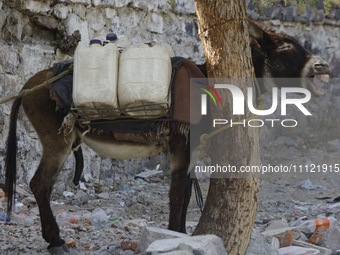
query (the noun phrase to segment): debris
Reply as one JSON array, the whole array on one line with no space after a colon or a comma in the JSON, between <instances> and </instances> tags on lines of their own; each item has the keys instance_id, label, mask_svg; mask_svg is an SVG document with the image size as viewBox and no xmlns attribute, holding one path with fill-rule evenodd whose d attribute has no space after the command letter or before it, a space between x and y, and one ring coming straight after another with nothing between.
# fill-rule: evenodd
<instances>
[{"instance_id":1,"label":"debris","mask_svg":"<svg viewBox=\"0 0 340 255\"><path fill-rule=\"evenodd\" d=\"M145 227L147 227L147 220L145 219L132 219L134 220L129 220L124 223L124 227L127 227L128 229L135 230L141 229Z\"/></svg>"},{"instance_id":2,"label":"debris","mask_svg":"<svg viewBox=\"0 0 340 255\"><path fill-rule=\"evenodd\" d=\"M302 241L294 240L293 243L293 245L301 246L307 248L315 249L320 251L323 255L331 255L332 251L329 249L319 246L308 243Z\"/></svg>"},{"instance_id":3,"label":"debris","mask_svg":"<svg viewBox=\"0 0 340 255\"><path fill-rule=\"evenodd\" d=\"M135 176L135 179L140 178L144 179L148 179L155 176L159 174L161 174L164 172L160 170L161 171L157 170L150 170L148 171L147 171L140 173Z\"/></svg>"},{"instance_id":4,"label":"debris","mask_svg":"<svg viewBox=\"0 0 340 255\"><path fill-rule=\"evenodd\" d=\"M302 211L308 211L308 208L302 206L298 206L294 205L291 207L295 210Z\"/></svg>"},{"instance_id":5,"label":"debris","mask_svg":"<svg viewBox=\"0 0 340 255\"><path fill-rule=\"evenodd\" d=\"M1 188L0 191L0 198L5 197L5 193Z\"/></svg>"},{"instance_id":6,"label":"debris","mask_svg":"<svg viewBox=\"0 0 340 255\"><path fill-rule=\"evenodd\" d=\"M69 248L73 248L76 247L76 242L72 239L68 240L66 240L65 243Z\"/></svg>"},{"instance_id":7,"label":"debris","mask_svg":"<svg viewBox=\"0 0 340 255\"><path fill-rule=\"evenodd\" d=\"M306 180L300 183L299 186L301 189L308 190L312 190L316 189L316 186L312 184L311 180L310 179L306 179Z\"/></svg>"},{"instance_id":8,"label":"debris","mask_svg":"<svg viewBox=\"0 0 340 255\"><path fill-rule=\"evenodd\" d=\"M332 217L327 217L329 218L321 218L317 219L309 220L304 221L303 223L299 225L299 229L304 233L307 234L311 234L315 232L317 228L321 227L322 226L326 226L328 229L330 226L330 224L336 221L336 219Z\"/></svg>"},{"instance_id":9,"label":"debris","mask_svg":"<svg viewBox=\"0 0 340 255\"><path fill-rule=\"evenodd\" d=\"M149 181L155 183L162 182L162 179L158 177L152 177L148 180L151 180Z\"/></svg>"},{"instance_id":10,"label":"debris","mask_svg":"<svg viewBox=\"0 0 340 255\"><path fill-rule=\"evenodd\" d=\"M278 189L277 190L276 188L275 193L287 193L285 191Z\"/></svg>"},{"instance_id":11,"label":"debris","mask_svg":"<svg viewBox=\"0 0 340 255\"><path fill-rule=\"evenodd\" d=\"M64 211L57 214L56 218L57 222L62 224L68 222L73 224L77 224L83 218L79 215L73 214L68 213Z\"/></svg>"},{"instance_id":12,"label":"debris","mask_svg":"<svg viewBox=\"0 0 340 255\"><path fill-rule=\"evenodd\" d=\"M286 227L284 228L274 229L263 231L265 232L261 232L262 235L267 236L272 236L283 233L288 230L292 230L298 227Z\"/></svg>"},{"instance_id":13,"label":"debris","mask_svg":"<svg viewBox=\"0 0 340 255\"><path fill-rule=\"evenodd\" d=\"M339 196L335 198L330 200L327 200L327 203L336 203L340 202L340 196Z\"/></svg>"},{"instance_id":14,"label":"debris","mask_svg":"<svg viewBox=\"0 0 340 255\"><path fill-rule=\"evenodd\" d=\"M329 196L316 196L317 199L322 200L331 199L331 197Z\"/></svg>"},{"instance_id":15,"label":"debris","mask_svg":"<svg viewBox=\"0 0 340 255\"><path fill-rule=\"evenodd\" d=\"M324 226L320 226L322 227L318 227L316 231L313 234L306 242L309 243L317 245L318 244L321 242L323 234L327 231L328 227Z\"/></svg>"},{"instance_id":16,"label":"debris","mask_svg":"<svg viewBox=\"0 0 340 255\"><path fill-rule=\"evenodd\" d=\"M121 248L125 250L131 250L136 252L138 247L138 244L135 242L122 241L121 244Z\"/></svg>"},{"instance_id":17,"label":"debris","mask_svg":"<svg viewBox=\"0 0 340 255\"><path fill-rule=\"evenodd\" d=\"M280 246L281 248L291 246L293 241L293 234L288 230L287 230L284 235L280 242Z\"/></svg>"}]
</instances>

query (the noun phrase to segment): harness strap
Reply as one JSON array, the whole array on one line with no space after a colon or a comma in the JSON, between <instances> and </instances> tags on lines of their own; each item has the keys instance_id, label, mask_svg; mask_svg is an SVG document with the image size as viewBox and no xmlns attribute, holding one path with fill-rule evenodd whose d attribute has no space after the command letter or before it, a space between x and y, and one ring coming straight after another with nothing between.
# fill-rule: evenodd
<instances>
[{"instance_id":1,"label":"harness strap","mask_svg":"<svg viewBox=\"0 0 340 255\"><path fill-rule=\"evenodd\" d=\"M208 164L207 159L206 159L208 155L208 151L210 148L210 139L221 132L229 129L234 126L239 125L241 125L240 121L248 121L254 119L260 119L261 117L262 116L255 115L248 118L242 120L238 120L237 123L231 124L228 125L220 128L214 131L209 134L205 133L200 136L200 143L198 147L196 148L200 151L200 155L199 157L207 166ZM260 88L256 78L255 77L256 97L256 101L258 109L263 110L264 108L264 99L262 98ZM259 132L260 132L262 128L260 128Z\"/></svg>"},{"instance_id":2,"label":"harness strap","mask_svg":"<svg viewBox=\"0 0 340 255\"><path fill-rule=\"evenodd\" d=\"M210 164L207 161L208 151L210 148L210 139L214 136L220 133L225 130L227 130L232 127L230 124L228 125L223 127L216 130L209 134L202 134L200 137L200 144L197 149L201 152L200 153L199 157L206 165ZM193 181L194 187L195 192L196 202L202 214L203 210L203 198L198 180L195 178L191 181ZM264 108L264 100L262 96L261 95L261 91L258 82L255 77L254 79L256 91L256 102L258 109L263 110ZM252 119L259 119L262 117L256 115L243 120L248 121ZM237 123L233 125L239 125L242 123ZM262 128L260 128L259 132L260 132Z\"/></svg>"}]
</instances>

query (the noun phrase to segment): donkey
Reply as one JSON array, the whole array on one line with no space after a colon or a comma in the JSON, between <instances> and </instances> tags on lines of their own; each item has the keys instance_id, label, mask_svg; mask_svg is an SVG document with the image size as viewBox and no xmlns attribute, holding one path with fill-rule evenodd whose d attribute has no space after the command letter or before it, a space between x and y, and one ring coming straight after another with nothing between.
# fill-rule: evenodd
<instances>
[{"instance_id":1,"label":"donkey","mask_svg":"<svg viewBox=\"0 0 340 255\"><path fill-rule=\"evenodd\" d=\"M173 121L168 127L168 133L164 134L164 139L150 141L146 143L139 141L116 139L112 133L104 131L99 134L88 133L82 136L86 130L76 123L73 129L65 136L58 134L58 130L62 123L65 116L61 111L55 111L56 102L50 99L48 88L44 88L14 101L10 117L10 125L7 143L6 174L6 181L5 190L8 197L8 213L11 212L16 180L16 157L17 149L16 126L19 109L22 103L24 111L38 134L43 150L40 164L30 183L30 187L37 201L41 220L43 238L49 243L48 250L54 253L61 253L67 251L67 247L59 234L59 228L53 216L50 204L50 198L53 185L69 154L83 142L101 156L122 159L136 158L154 155L160 152L170 152L171 183L169 192L170 206L169 229L181 232L186 232L185 224L187 209L191 195L192 182L188 174L188 169L190 162L190 146L187 142L188 134L180 131L181 121ZM286 34L267 31L250 22L250 36L252 56L256 77L260 78L283 77L309 78L308 83L300 83L301 87L307 88L316 96L321 96L321 92L314 84L312 79L316 76L324 76L329 73L329 66L325 61L309 52L300 45L297 40ZM206 71L204 65L199 68L190 61L186 60L176 73L175 82L189 87L190 78L203 78ZM28 80L22 89L30 89L50 78L52 69L48 69L39 72ZM77 163L75 171L81 170L83 166L83 158L81 150L75 153ZM274 79L272 84L260 84L262 93L266 92L272 86L276 85ZM175 100L177 103L187 99L179 97Z\"/></svg>"}]
</instances>

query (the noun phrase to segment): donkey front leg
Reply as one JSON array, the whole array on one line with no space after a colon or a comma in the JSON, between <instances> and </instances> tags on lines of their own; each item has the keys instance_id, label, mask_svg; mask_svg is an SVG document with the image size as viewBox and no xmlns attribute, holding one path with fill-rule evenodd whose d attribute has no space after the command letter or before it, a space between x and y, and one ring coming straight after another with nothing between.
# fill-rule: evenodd
<instances>
[{"instance_id":1,"label":"donkey front leg","mask_svg":"<svg viewBox=\"0 0 340 255\"><path fill-rule=\"evenodd\" d=\"M170 199L170 205L169 230L172 230L184 233L186 233L186 220L187 208L189 204L191 195L192 180L188 174L188 169L190 162L190 148L185 136L181 135L173 136L170 142L170 151L171 159L170 157L171 177L172 177L169 195Z\"/></svg>"},{"instance_id":2,"label":"donkey front leg","mask_svg":"<svg viewBox=\"0 0 340 255\"><path fill-rule=\"evenodd\" d=\"M40 164L35 174L30 183L30 187L36 199L39 209L42 228L42 236L49 244L48 249L51 253L58 254L62 254L68 249L64 241L60 238L58 225L53 215L50 203L51 192L55 181L67 158L71 151L71 146L62 141L58 143L56 142L51 146L45 146Z\"/></svg>"}]
</instances>

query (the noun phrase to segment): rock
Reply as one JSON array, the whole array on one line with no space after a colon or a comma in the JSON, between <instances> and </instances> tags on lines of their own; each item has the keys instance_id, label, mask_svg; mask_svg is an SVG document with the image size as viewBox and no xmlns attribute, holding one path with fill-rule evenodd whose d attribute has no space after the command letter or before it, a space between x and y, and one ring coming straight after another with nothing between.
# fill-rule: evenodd
<instances>
[{"instance_id":1,"label":"rock","mask_svg":"<svg viewBox=\"0 0 340 255\"><path fill-rule=\"evenodd\" d=\"M277 245L278 240L274 237L276 239L273 243L273 237L271 237L267 238L272 242L272 246L266 242L264 237L254 228L252 232L250 243L248 247L246 255L261 254L272 255L276 255L278 254L277 249L280 245ZM273 227L276 225L275 228L282 224L282 220L278 220L276 221L272 221Z\"/></svg>"},{"instance_id":2,"label":"rock","mask_svg":"<svg viewBox=\"0 0 340 255\"><path fill-rule=\"evenodd\" d=\"M56 4L53 8L53 13L57 18L62 19L66 19L69 12L69 7L62 4Z\"/></svg>"},{"instance_id":3,"label":"rock","mask_svg":"<svg viewBox=\"0 0 340 255\"><path fill-rule=\"evenodd\" d=\"M68 2L76 4L82 4L89 5L91 4L91 0L59 0L59 2L64 2L68 3Z\"/></svg>"},{"instance_id":4,"label":"rock","mask_svg":"<svg viewBox=\"0 0 340 255\"><path fill-rule=\"evenodd\" d=\"M113 6L113 4L114 4L112 0L92 0L93 5L98 7L107 6Z\"/></svg>"},{"instance_id":5,"label":"rock","mask_svg":"<svg viewBox=\"0 0 340 255\"><path fill-rule=\"evenodd\" d=\"M65 191L64 190L63 195L65 198L70 198L74 197L74 193L73 192Z\"/></svg>"},{"instance_id":6,"label":"rock","mask_svg":"<svg viewBox=\"0 0 340 255\"><path fill-rule=\"evenodd\" d=\"M175 12L176 12L184 14L194 14L196 13L195 4L194 6L194 1L180 0L175 0L174 2L175 10L174 8Z\"/></svg>"},{"instance_id":7,"label":"rock","mask_svg":"<svg viewBox=\"0 0 340 255\"><path fill-rule=\"evenodd\" d=\"M108 217L104 210L100 208L96 208L96 209L92 211L90 218L91 222L91 225L97 228L98 229L102 229L107 227L108 225Z\"/></svg>"},{"instance_id":8,"label":"rock","mask_svg":"<svg viewBox=\"0 0 340 255\"><path fill-rule=\"evenodd\" d=\"M281 21L279 20L271 20L270 23L272 26L280 26L281 25Z\"/></svg>"},{"instance_id":9,"label":"rock","mask_svg":"<svg viewBox=\"0 0 340 255\"><path fill-rule=\"evenodd\" d=\"M126 6L132 2L134 1L131 0L114 0L114 6L116 6L118 8L125 6ZM110 2L110 0L108 0L106 1ZM104 3L105 0L103 0Z\"/></svg>"},{"instance_id":10,"label":"rock","mask_svg":"<svg viewBox=\"0 0 340 255\"><path fill-rule=\"evenodd\" d=\"M162 16L156 13L150 13L146 15L145 21L146 27L148 31L155 33L162 34L164 31L164 21Z\"/></svg>"},{"instance_id":11,"label":"rock","mask_svg":"<svg viewBox=\"0 0 340 255\"><path fill-rule=\"evenodd\" d=\"M43 47L39 45L33 45L35 46L30 45L26 45L22 48L21 57L21 63L23 66L23 73L25 78L28 78L46 67L46 61L48 61L45 54L43 50Z\"/></svg>"},{"instance_id":12,"label":"rock","mask_svg":"<svg viewBox=\"0 0 340 255\"><path fill-rule=\"evenodd\" d=\"M54 17L50 16L39 16L36 21L38 25L48 29L55 30L57 28L58 24L58 22Z\"/></svg>"},{"instance_id":13,"label":"rock","mask_svg":"<svg viewBox=\"0 0 340 255\"><path fill-rule=\"evenodd\" d=\"M191 235L194 231L196 228L198 224L198 221L187 221L186 224L186 229L188 234Z\"/></svg>"},{"instance_id":14,"label":"rock","mask_svg":"<svg viewBox=\"0 0 340 255\"><path fill-rule=\"evenodd\" d=\"M286 247L278 249L279 253L279 255L315 255L320 254L320 251L315 249L302 247L296 246L289 246L291 247Z\"/></svg>"},{"instance_id":15,"label":"rock","mask_svg":"<svg viewBox=\"0 0 340 255\"><path fill-rule=\"evenodd\" d=\"M279 220L275 220L270 222L268 226L265 230L267 231L270 230L285 228L289 227L289 226L286 220L285 219L281 219Z\"/></svg>"},{"instance_id":16,"label":"rock","mask_svg":"<svg viewBox=\"0 0 340 255\"><path fill-rule=\"evenodd\" d=\"M145 252L148 246L156 240L174 238L183 238L188 237L188 235L181 233L169 230L159 228L151 227L146 227L143 231L140 238L139 244L139 248L141 252Z\"/></svg>"},{"instance_id":17,"label":"rock","mask_svg":"<svg viewBox=\"0 0 340 255\"><path fill-rule=\"evenodd\" d=\"M139 203L144 205L147 206L150 204L152 204L152 199L150 195L148 193L144 192L140 192L137 196L137 200Z\"/></svg>"},{"instance_id":18,"label":"rock","mask_svg":"<svg viewBox=\"0 0 340 255\"><path fill-rule=\"evenodd\" d=\"M122 241L121 244L121 248L125 250L131 250L137 252L138 252L138 244L135 242Z\"/></svg>"},{"instance_id":19,"label":"rock","mask_svg":"<svg viewBox=\"0 0 340 255\"><path fill-rule=\"evenodd\" d=\"M106 211L107 214L110 215L111 218L115 218L116 217L121 218L125 218L127 216L126 212L124 208L107 208Z\"/></svg>"},{"instance_id":20,"label":"rock","mask_svg":"<svg viewBox=\"0 0 340 255\"><path fill-rule=\"evenodd\" d=\"M272 246L265 242L252 239L251 239L250 243L248 247L246 255L260 254L273 255L277 255L278 253L277 249L273 248Z\"/></svg>"},{"instance_id":21,"label":"rock","mask_svg":"<svg viewBox=\"0 0 340 255\"><path fill-rule=\"evenodd\" d=\"M79 189L85 192L87 191L87 189L84 183L83 182L79 182Z\"/></svg>"},{"instance_id":22,"label":"rock","mask_svg":"<svg viewBox=\"0 0 340 255\"><path fill-rule=\"evenodd\" d=\"M340 203L335 203L337 204L334 204L328 207L327 209L327 213L329 213L336 214L340 212Z\"/></svg>"},{"instance_id":23,"label":"rock","mask_svg":"<svg viewBox=\"0 0 340 255\"><path fill-rule=\"evenodd\" d=\"M21 196L30 196L30 193L29 193L24 189L18 186L16 188L16 192Z\"/></svg>"},{"instance_id":24,"label":"rock","mask_svg":"<svg viewBox=\"0 0 340 255\"><path fill-rule=\"evenodd\" d=\"M33 197L25 197L22 201L24 204L29 205L36 205L37 203L35 198Z\"/></svg>"},{"instance_id":25,"label":"rock","mask_svg":"<svg viewBox=\"0 0 340 255\"><path fill-rule=\"evenodd\" d=\"M6 73L15 74L19 64L19 56L13 46L8 45L0 42L0 71L2 71Z\"/></svg>"},{"instance_id":26,"label":"rock","mask_svg":"<svg viewBox=\"0 0 340 255\"><path fill-rule=\"evenodd\" d=\"M339 148L340 143L339 139L337 139L327 142L327 152L334 152L338 151L340 147Z\"/></svg>"},{"instance_id":27,"label":"rock","mask_svg":"<svg viewBox=\"0 0 340 255\"><path fill-rule=\"evenodd\" d=\"M89 38L88 23L87 21L84 21L76 15L72 13L71 14L70 13L65 21L67 35L72 35L75 31L79 30L81 37L81 41L84 45L88 45L90 40Z\"/></svg>"},{"instance_id":28,"label":"rock","mask_svg":"<svg viewBox=\"0 0 340 255\"><path fill-rule=\"evenodd\" d=\"M94 30L95 31L99 31L103 29L105 25L106 22L104 11L100 9L96 9L86 14L88 18L94 22L89 23L90 28Z\"/></svg>"},{"instance_id":29,"label":"rock","mask_svg":"<svg viewBox=\"0 0 340 255\"><path fill-rule=\"evenodd\" d=\"M193 252L186 250L176 250L178 251L173 251L169 252L161 253L161 255L194 255Z\"/></svg>"},{"instance_id":30,"label":"rock","mask_svg":"<svg viewBox=\"0 0 340 255\"><path fill-rule=\"evenodd\" d=\"M201 236L188 237L180 238L175 238L169 239L157 240L150 244L146 251L146 252L153 253L159 252L160 253L168 252L176 250L185 250L192 249L194 254L198 254L221 255L228 255L223 245L222 239L214 235L203 235Z\"/></svg>"},{"instance_id":31,"label":"rock","mask_svg":"<svg viewBox=\"0 0 340 255\"><path fill-rule=\"evenodd\" d=\"M339 243L340 237L340 226L336 225L332 225L323 235L322 240L322 244L329 249L331 249L334 253L336 250L340 250L340 241Z\"/></svg>"},{"instance_id":32,"label":"rock","mask_svg":"<svg viewBox=\"0 0 340 255\"><path fill-rule=\"evenodd\" d=\"M22 8L29 11L33 13L46 13L50 10L49 5L48 3L39 1L28 0L23 2Z\"/></svg>"},{"instance_id":33,"label":"rock","mask_svg":"<svg viewBox=\"0 0 340 255\"><path fill-rule=\"evenodd\" d=\"M106 192L102 192L104 193L101 193L97 195L98 197L104 199L108 199L106 200L110 199L110 193Z\"/></svg>"},{"instance_id":34,"label":"rock","mask_svg":"<svg viewBox=\"0 0 340 255\"><path fill-rule=\"evenodd\" d=\"M157 183L162 182L162 179L158 177L152 177L148 180L150 180L150 182Z\"/></svg>"},{"instance_id":35,"label":"rock","mask_svg":"<svg viewBox=\"0 0 340 255\"><path fill-rule=\"evenodd\" d=\"M88 194L81 190L78 190L76 194L75 194L73 198L73 202L74 204L83 205L88 203L88 198L89 200Z\"/></svg>"}]
</instances>

